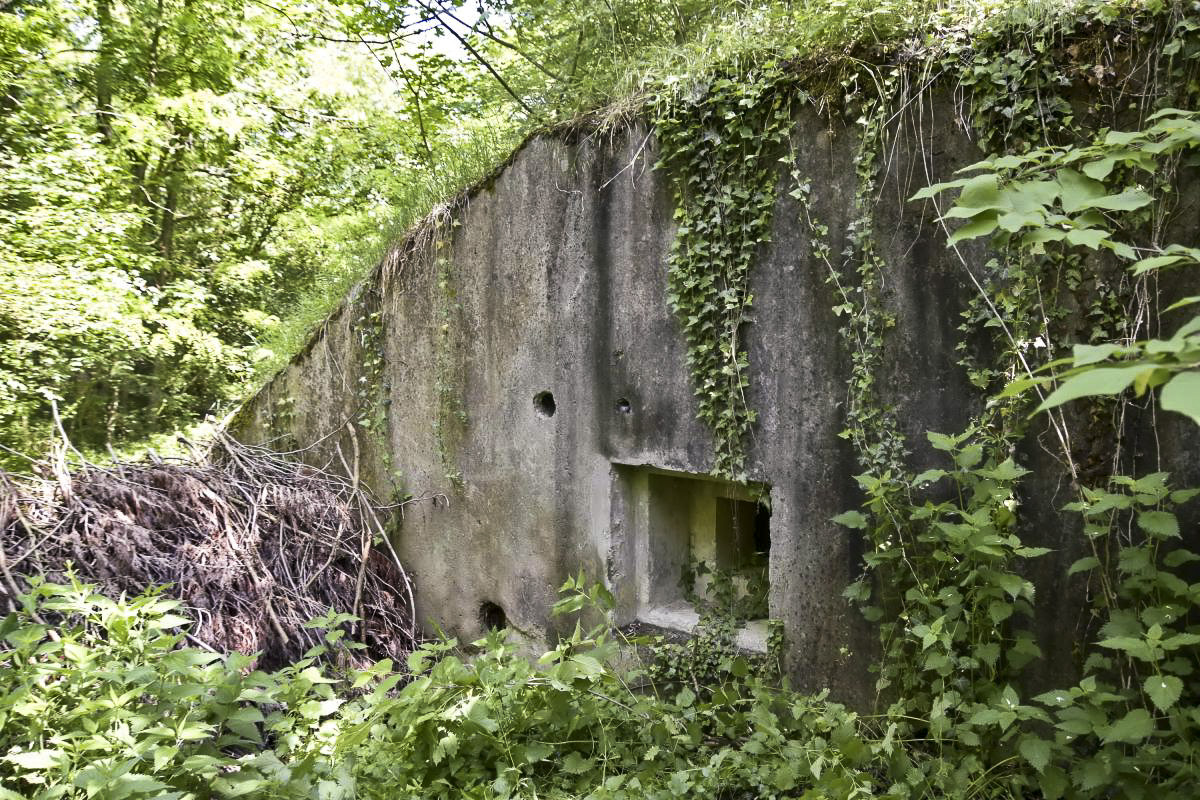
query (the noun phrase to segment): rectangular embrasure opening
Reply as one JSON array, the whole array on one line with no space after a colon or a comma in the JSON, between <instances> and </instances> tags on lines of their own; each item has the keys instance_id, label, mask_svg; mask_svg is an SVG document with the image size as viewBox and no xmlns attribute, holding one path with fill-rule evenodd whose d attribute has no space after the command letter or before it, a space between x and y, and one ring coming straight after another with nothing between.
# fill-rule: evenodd
<instances>
[{"instance_id":1,"label":"rectangular embrasure opening","mask_svg":"<svg viewBox=\"0 0 1200 800\"><path fill-rule=\"evenodd\" d=\"M626 467L618 471L631 501L624 508L623 529L631 531L638 584L637 618L646 623L691 633L702 614L713 609L732 616L743 628L737 639L747 650L765 647L765 621L769 614L769 571L771 536L769 486L757 483L735 483L704 476L662 470L651 467Z\"/></svg>"}]
</instances>

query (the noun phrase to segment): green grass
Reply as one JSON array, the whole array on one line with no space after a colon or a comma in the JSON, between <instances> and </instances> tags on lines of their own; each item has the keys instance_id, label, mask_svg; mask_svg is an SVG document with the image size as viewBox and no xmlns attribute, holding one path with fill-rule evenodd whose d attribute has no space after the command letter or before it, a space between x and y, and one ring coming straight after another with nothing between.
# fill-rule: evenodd
<instances>
[{"instance_id":1,"label":"green grass","mask_svg":"<svg viewBox=\"0 0 1200 800\"><path fill-rule=\"evenodd\" d=\"M303 294L299 304L286 312L270 337L261 342L264 356L257 364L242 393L250 395L287 364L294 354L302 350L328 315L337 307L354 285L367 277L391 248L437 207L451 202L487 177L508 158L525 133L520 126L498 120L472 121L438 144L436 165L427 169L408 169L399 182L403 191L372 211L328 220L323 235L333 258L316 270L314 282Z\"/></svg>"}]
</instances>

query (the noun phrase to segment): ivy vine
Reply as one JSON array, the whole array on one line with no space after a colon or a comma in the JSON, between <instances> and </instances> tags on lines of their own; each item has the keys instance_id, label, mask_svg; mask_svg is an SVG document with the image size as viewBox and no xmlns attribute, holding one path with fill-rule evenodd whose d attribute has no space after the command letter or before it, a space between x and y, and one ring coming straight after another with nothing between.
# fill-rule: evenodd
<instances>
[{"instance_id":1,"label":"ivy vine","mask_svg":"<svg viewBox=\"0 0 1200 800\"><path fill-rule=\"evenodd\" d=\"M669 256L668 301L682 327L688 350L687 360L698 404L698 417L712 430L715 442L714 474L736 480L745 479L745 441L757 417L747 400L749 359L742 333L753 299L749 290L751 270L760 247L769 240L778 173L774 155L789 136L792 123L792 93L787 90L781 68L775 67L747 75L720 75L689 92L681 89L662 95L657 102L657 131L662 153L658 166L673 174L676 232Z\"/></svg>"},{"instance_id":2,"label":"ivy vine","mask_svg":"<svg viewBox=\"0 0 1200 800\"><path fill-rule=\"evenodd\" d=\"M1179 547L1176 508L1198 494L1171 487L1168 475L1125 476L1128 400L1119 393L1193 380L1192 329L1186 326L1172 340L1134 341L1156 313L1139 272L1131 276L1118 262L1139 252L1142 273L1200 260L1190 248L1163 249L1162 232L1174 185L1174 164L1147 168L1136 153L1046 149L1083 147L1079 132L1148 116L1156 106L1195 107L1200 23L1166 2L1098 25L1087 13L1060 15L1051 26L1036 14L1012 15L883 70L844 58L841 109L857 120L855 211L839 253L814 209L813 190L793 149L789 176L813 256L826 268L850 364L844 433L858 456L863 506L834 518L868 540L864 577L846 591L880 630L879 692L888 734L922 742L897 765L895 796L1029 795L1050 797L1143 796L1155 786L1176 797L1197 779L1191 747L1196 732L1194 589L1179 573L1200 556ZM756 251L769 235L778 159L796 104L810 100L797 73L773 64L758 71L729 73L689 92L676 86L657 105L663 165L674 175L677 233L669 259L669 301L684 329L701 418L715 431L717 473L738 476L755 415L746 402L748 362L741 334L751 302L747 281ZM894 326L873 217L882 158L895 120L937 80L955 86L962 114L990 159L991 181L1038 181L1023 206L1004 207L980 181L958 180L959 209L938 208L951 242L1000 231L988 264L962 264L977 293L964 311L958 353L971 383L991 397L964 432L928 435L945 463L915 475L896 416L879 391L888 333ZM1049 551L1022 541L1020 444L1032 430L1030 388L1054 381L1053 366L1074 345L1074 370L1042 407L1052 409L1078 391L1107 395L1070 420L1058 413L1048 421L1069 480L1092 554L1069 569L1094 581L1094 621L1079 628L1083 643L1082 679L1076 686L1023 698L1022 670L1043 654L1032 631L1034 589L1026 565ZM1113 143L1159 146L1183 128L1160 125L1146 134L1118 133ZM1098 360L1125 364L1120 380L1093 376ZM1192 408L1178 388L1163 403ZM1063 178L1028 177L1036 170L1067 170ZM1077 192L1101 205L1072 210ZM1118 243L1138 231L1136 251ZM1078 102L1081 83L1094 102Z\"/></svg>"},{"instance_id":3,"label":"ivy vine","mask_svg":"<svg viewBox=\"0 0 1200 800\"><path fill-rule=\"evenodd\" d=\"M433 428L438 455L445 477L456 490L463 490L463 478L455 460L454 452L468 419L461 397L461 371L460 362L456 355L457 312L460 308L453 272L453 259L445 251L449 245L447 239L439 236L433 241L436 276L435 297L435 375L436 413Z\"/></svg>"}]
</instances>

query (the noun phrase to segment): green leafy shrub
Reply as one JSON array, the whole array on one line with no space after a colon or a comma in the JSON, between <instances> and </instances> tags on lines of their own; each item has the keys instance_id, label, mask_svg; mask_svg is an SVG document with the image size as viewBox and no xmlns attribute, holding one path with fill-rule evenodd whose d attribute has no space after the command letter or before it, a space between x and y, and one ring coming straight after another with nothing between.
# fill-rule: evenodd
<instances>
[{"instance_id":1,"label":"green leafy shrub","mask_svg":"<svg viewBox=\"0 0 1200 800\"><path fill-rule=\"evenodd\" d=\"M610 626L611 595L579 578L567 580L557 613L604 614L604 620L585 631L580 625L534 664L517 653L498 631L477 643L484 651L473 662L450 653L454 642L431 643L409 657L414 679L390 697L380 694L400 681L400 676L385 677L362 702L347 705L347 729L339 744L352 752L359 796L384 798L535 797L584 797L600 800L686 797L770 798L795 796L808 789L813 797L869 796L879 762L897 743L869 744L869 725L840 705L774 688L751 674L745 661L731 655L723 679L705 686L702 693L674 682L655 683L644 670L618 667L626 641Z\"/></svg>"},{"instance_id":2,"label":"green leafy shrub","mask_svg":"<svg viewBox=\"0 0 1200 800\"><path fill-rule=\"evenodd\" d=\"M1200 113L1167 108L1150 116L1144 131L1105 131L1091 145L1058 149L1037 149L1023 155L1008 155L976 163L963 171L977 174L922 189L913 199L930 198L953 188L961 191L943 219L963 221L949 237L950 244L977 237L992 237L1000 247L1011 244L1038 256L1055 243L1109 253L1126 262L1135 281L1159 271L1200 265L1200 250L1178 243L1162 243L1157 236L1142 244L1135 237L1144 226L1157 199L1146 188L1157 188L1159 197L1170 193L1169 175L1180 164L1200 164ZM1083 397L1118 395L1131 388L1139 395L1159 386L1162 408L1180 413L1200 424L1200 316L1192 316L1166 338L1075 345L1072 358L1047 364L1039 373L1023 376L1005 391L1010 394L1048 385L1054 390L1042 398L1039 410L1050 409ZM1168 313L1200 302L1200 296L1189 296L1164 309ZM1052 370L1069 367L1057 376Z\"/></svg>"},{"instance_id":3,"label":"green leafy shrub","mask_svg":"<svg viewBox=\"0 0 1200 800\"><path fill-rule=\"evenodd\" d=\"M328 757L337 729L333 716L343 701L334 695L332 681L310 658L272 674L254 670L249 657L181 647L185 634L176 631L189 621L177 613L180 605L151 592L132 599L110 600L78 582L65 586L39 582L0 626L0 798L66 798L152 798L263 797L296 798L349 796L350 785Z\"/></svg>"},{"instance_id":4,"label":"green leafy shrub","mask_svg":"<svg viewBox=\"0 0 1200 800\"><path fill-rule=\"evenodd\" d=\"M0 797L65 798L335 798L586 797L594 798L789 797L809 789L814 797L868 797L884 759L901 745L895 738L872 742L872 726L838 704L773 688L733 659L724 679L700 695L685 686L662 693L643 671L619 666L624 644L605 614L611 599L601 586L586 587L581 579L569 581L558 612L599 617L600 624L575 631L535 662L519 654L499 631L476 643L480 653L466 660L453 640L428 643L409 657L408 671L395 672L387 661L335 680L315 662L327 649L273 674L254 671L250 659L183 647L178 605L151 592L131 600L109 601L83 585L38 584L0 627L4 645L0 652ZM347 618L335 615L312 624L333 629ZM336 629L326 637L331 647L344 646Z\"/></svg>"}]
</instances>

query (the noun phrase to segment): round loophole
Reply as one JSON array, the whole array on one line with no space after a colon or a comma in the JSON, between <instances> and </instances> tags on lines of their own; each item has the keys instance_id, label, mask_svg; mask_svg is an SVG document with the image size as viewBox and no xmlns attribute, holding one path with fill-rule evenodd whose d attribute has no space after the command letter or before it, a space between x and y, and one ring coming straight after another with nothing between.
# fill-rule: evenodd
<instances>
[{"instance_id":1,"label":"round loophole","mask_svg":"<svg viewBox=\"0 0 1200 800\"><path fill-rule=\"evenodd\" d=\"M489 601L485 601L480 605L479 616L480 622L483 628L487 630L501 630L509 626L506 615L502 607L494 602Z\"/></svg>"},{"instance_id":2,"label":"round loophole","mask_svg":"<svg viewBox=\"0 0 1200 800\"><path fill-rule=\"evenodd\" d=\"M630 402L627 398L623 397L616 400L616 409L618 413L626 415L632 413L632 406Z\"/></svg>"},{"instance_id":3,"label":"round loophole","mask_svg":"<svg viewBox=\"0 0 1200 800\"><path fill-rule=\"evenodd\" d=\"M556 403L553 394L548 391L543 391L534 396L533 402L536 413L543 418L548 418L553 417L556 412Z\"/></svg>"}]
</instances>

